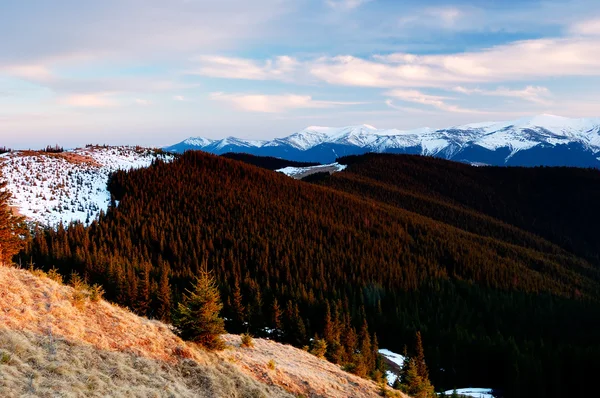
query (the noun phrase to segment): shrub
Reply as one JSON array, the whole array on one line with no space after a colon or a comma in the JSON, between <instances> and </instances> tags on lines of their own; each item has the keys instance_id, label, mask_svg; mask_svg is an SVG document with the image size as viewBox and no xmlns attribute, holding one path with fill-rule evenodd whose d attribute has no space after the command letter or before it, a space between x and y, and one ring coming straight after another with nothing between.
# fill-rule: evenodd
<instances>
[{"instance_id":1,"label":"shrub","mask_svg":"<svg viewBox=\"0 0 600 398\"><path fill-rule=\"evenodd\" d=\"M324 339L314 338L311 344L311 347L309 352L319 358L324 358L327 351L327 344L325 340Z\"/></svg>"},{"instance_id":2,"label":"shrub","mask_svg":"<svg viewBox=\"0 0 600 398\"><path fill-rule=\"evenodd\" d=\"M63 278L56 268L53 268L48 271L46 276L50 279L60 284L64 283L63 282Z\"/></svg>"},{"instance_id":3,"label":"shrub","mask_svg":"<svg viewBox=\"0 0 600 398\"><path fill-rule=\"evenodd\" d=\"M102 299L103 296L105 292L102 286L97 284L94 284L90 289L90 300L93 302L97 302Z\"/></svg>"},{"instance_id":4,"label":"shrub","mask_svg":"<svg viewBox=\"0 0 600 398\"><path fill-rule=\"evenodd\" d=\"M276 364L274 360L272 359L267 363L267 367L271 370L275 370L276 368Z\"/></svg>"},{"instance_id":5,"label":"shrub","mask_svg":"<svg viewBox=\"0 0 600 398\"><path fill-rule=\"evenodd\" d=\"M248 334L245 333L241 335L241 346L247 348L253 348L254 346L254 344L252 336L249 334Z\"/></svg>"}]
</instances>

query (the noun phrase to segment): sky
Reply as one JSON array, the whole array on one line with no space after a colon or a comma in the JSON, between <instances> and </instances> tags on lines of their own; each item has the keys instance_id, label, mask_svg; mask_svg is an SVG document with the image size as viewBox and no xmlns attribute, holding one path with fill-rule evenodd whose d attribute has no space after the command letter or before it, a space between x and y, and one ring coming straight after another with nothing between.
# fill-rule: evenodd
<instances>
[{"instance_id":1,"label":"sky","mask_svg":"<svg viewBox=\"0 0 600 398\"><path fill-rule=\"evenodd\" d=\"M73 147L91 143L159 146L173 144L191 136L261 138L283 137L311 125L334 126L369 124L381 128L412 129L422 127L440 128L473 122L510 119L544 113L573 117L600 117L600 0L459 0L453 1L367 0L0 0L0 147L36 148L51 144Z\"/></svg>"}]
</instances>

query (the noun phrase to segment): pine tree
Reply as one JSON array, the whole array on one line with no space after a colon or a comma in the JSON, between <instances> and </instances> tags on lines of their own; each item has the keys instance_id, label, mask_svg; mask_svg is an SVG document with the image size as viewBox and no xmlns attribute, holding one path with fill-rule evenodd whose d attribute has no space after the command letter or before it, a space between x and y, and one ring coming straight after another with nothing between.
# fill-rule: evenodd
<instances>
[{"instance_id":1,"label":"pine tree","mask_svg":"<svg viewBox=\"0 0 600 398\"><path fill-rule=\"evenodd\" d=\"M27 234L27 229L24 223L24 218L15 215L9 207L10 192L6 189L7 183L1 180L0 185L0 266L4 265L11 262L13 256L20 251L24 244L24 238Z\"/></svg>"},{"instance_id":2,"label":"pine tree","mask_svg":"<svg viewBox=\"0 0 600 398\"><path fill-rule=\"evenodd\" d=\"M243 303L243 298L239 284L239 283L236 279L234 286L232 306L232 325L231 333L239 333L245 330L244 329L247 317L246 316L246 309Z\"/></svg>"},{"instance_id":3,"label":"pine tree","mask_svg":"<svg viewBox=\"0 0 600 398\"><path fill-rule=\"evenodd\" d=\"M187 290L182 303L179 303L175 316L174 323L183 339L192 341L209 349L220 349L224 348L224 343L219 336L225 332L223 319L219 316L222 306L219 292L213 275L203 268L196 277L196 281L193 291Z\"/></svg>"},{"instance_id":4,"label":"pine tree","mask_svg":"<svg viewBox=\"0 0 600 398\"><path fill-rule=\"evenodd\" d=\"M413 357L405 359L405 363L403 367L402 383L404 392L416 398L431 398L436 397L434 390L434 388L429 380L428 371L425 362L421 336L420 332L416 332L416 345L415 349L416 355Z\"/></svg>"},{"instance_id":5,"label":"pine tree","mask_svg":"<svg viewBox=\"0 0 600 398\"><path fill-rule=\"evenodd\" d=\"M168 272L166 268L162 268L161 273L157 295L158 304L157 314L158 318L166 322L171 321L171 288L169 283Z\"/></svg>"},{"instance_id":6,"label":"pine tree","mask_svg":"<svg viewBox=\"0 0 600 398\"><path fill-rule=\"evenodd\" d=\"M420 331L416 331L416 354L415 358L417 362L417 368L419 376L425 380L429 380L429 373L426 365L424 351L422 341L422 337Z\"/></svg>"},{"instance_id":7,"label":"pine tree","mask_svg":"<svg viewBox=\"0 0 600 398\"><path fill-rule=\"evenodd\" d=\"M410 358L407 369L403 383L405 387L405 392L409 395L415 398L431 398L435 397L435 393L433 387L428 380L424 380L418 373L418 364L416 358Z\"/></svg>"},{"instance_id":8,"label":"pine tree","mask_svg":"<svg viewBox=\"0 0 600 398\"><path fill-rule=\"evenodd\" d=\"M327 344L325 340L320 338L316 335L315 336L311 343L311 347L309 352L319 358L324 358L327 351Z\"/></svg>"}]
</instances>

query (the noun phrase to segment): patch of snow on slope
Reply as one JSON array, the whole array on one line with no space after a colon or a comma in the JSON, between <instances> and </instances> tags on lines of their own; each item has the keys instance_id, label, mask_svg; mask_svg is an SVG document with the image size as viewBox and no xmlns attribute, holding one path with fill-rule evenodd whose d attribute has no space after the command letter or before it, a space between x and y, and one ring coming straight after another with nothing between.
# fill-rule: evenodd
<instances>
[{"instance_id":1,"label":"patch of snow on slope","mask_svg":"<svg viewBox=\"0 0 600 398\"><path fill-rule=\"evenodd\" d=\"M295 177L303 175L315 173L321 171L327 171L331 173L340 171L344 170L348 166L337 163L330 164L305 167L286 167L281 169L275 170L290 177Z\"/></svg>"},{"instance_id":2,"label":"patch of snow on slope","mask_svg":"<svg viewBox=\"0 0 600 398\"><path fill-rule=\"evenodd\" d=\"M399 354L393 352L387 349L379 349L379 353L391 362L398 366L400 368L402 368L405 360L405 357ZM391 387L397 379L398 375L388 370L386 373L387 382Z\"/></svg>"},{"instance_id":3,"label":"patch of snow on slope","mask_svg":"<svg viewBox=\"0 0 600 398\"><path fill-rule=\"evenodd\" d=\"M492 389L482 388L462 388L456 390L458 394L462 396L466 396L476 398L494 398L492 394ZM444 392L445 396L449 396L453 394L454 390L449 390Z\"/></svg>"},{"instance_id":4,"label":"patch of snow on slope","mask_svg":"<svg viewBox=\"0 0 600 398\"><path fill-rule=\"evenodd\" d=\"M114 171L148 167L156 157L169 162L174 157L170 155L158 155L154 150L129 147L95 147L68 151L58 154L47 154L29 151L15 152L3 158L1 165L3 177L9 182L7 188L12 194L11 205L18 209L19 213L25 216L31 221L50 226L77 221L88 224L96 218L101 211L106 211L110 203L110 195L107 189L108 176Z\"/></svg>"}]
</instances>

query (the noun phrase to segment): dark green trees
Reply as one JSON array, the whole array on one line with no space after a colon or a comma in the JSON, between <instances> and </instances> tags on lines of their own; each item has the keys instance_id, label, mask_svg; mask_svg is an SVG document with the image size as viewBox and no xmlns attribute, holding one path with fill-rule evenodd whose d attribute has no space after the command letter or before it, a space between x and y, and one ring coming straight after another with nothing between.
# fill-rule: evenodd
<instances>
[{"instance_id":1,"label":"dark green trees","mask_svg":"<svg viewBox=\"0 0 600 398\"><path fill-rule=\"evenodd\" d=\"M398 387L411 396L417 398L432 398L436 397L433 387L429 379L429 374L425 360L424 349L423 349L421 333L418 331L416 334L415 356L405 358L405 364L402 370L402 380Z\"/></svg>"},{"instance_id":2,"label":"dark green trees","mask_svg":"<svg viewBox=\"0 0 600 398\"><path fill-rule=\"evenodd\" d=\"M219 314L222 308L220 296L213 276L206 269L202 269L197 277L193 290L188 290L183 300L178 306L174 319L174 323L177 328L180 335L183 339L192 341L208 349L214 350L224 348L224 344L220 337L221 334L225 333L224 322Z\"/></svg>"}]
</instances>

